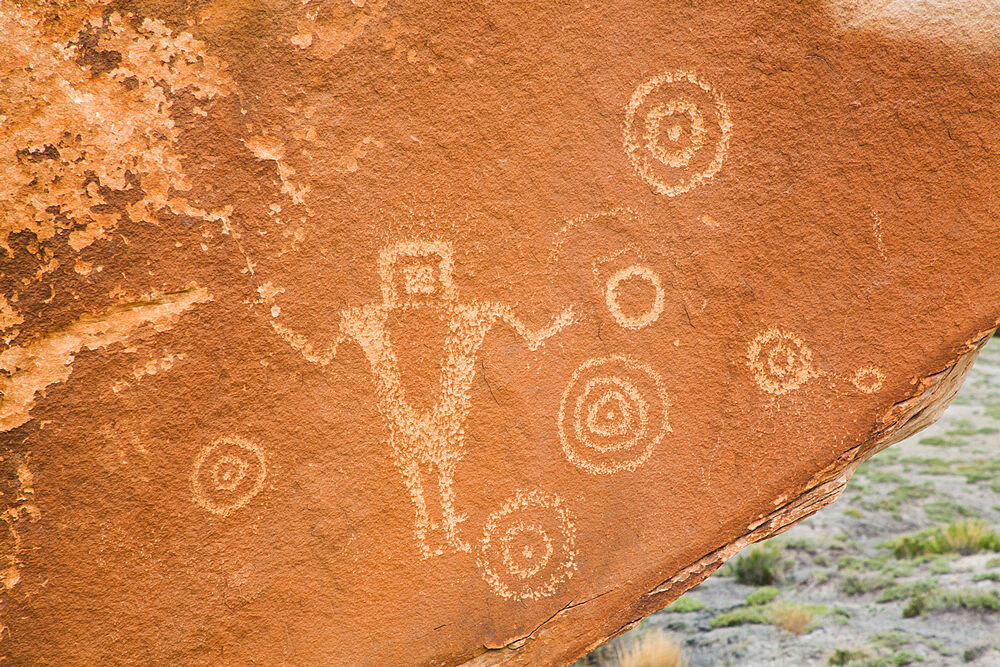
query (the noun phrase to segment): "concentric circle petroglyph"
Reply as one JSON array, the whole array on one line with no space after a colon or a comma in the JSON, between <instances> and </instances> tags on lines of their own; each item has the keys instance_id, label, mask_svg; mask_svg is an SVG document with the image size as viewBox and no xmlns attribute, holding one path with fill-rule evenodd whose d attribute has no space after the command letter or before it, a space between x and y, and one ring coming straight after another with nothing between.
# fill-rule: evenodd
<instances>
[{"instance_id":1,"label":"concentric circle petroglyph","mask_svg":"<svg viewBox=\"0 0 1000 667\"><path fill-rule=\"evenodd\" d=\"M796 336L777 329L771 329L758 335L748 346L748 364L755 381L761 389L771 394L780 395L797 389L814 375L811 350Z\"/></svg>"},{"instance_id":2,"label":"concentric circle petroglyph","mask_svg":"<svg viewBox=\"0 0 1000 667\"><path fill-rule=\"evenodd\" d=\"M850 381L860 392L867 394L872 394L876 393L881 389L885 379L885 374L879 369L873 366L866 366L859 369L851 376Z\"/></svg>"},{"instance_id":3,"label":"concentric circle petroglyph","mask_svg":"<svg viewBox=\"0 0 1000 667\"><path fill-rule=\"evenodd\" d=\"M605 299L607 308L616 322L624 328L634 330L641 329L656 322L664 308L665 294L662 282L657 274L647 266L637 265L632 265L620 269L609 277L605 286ZM634 315L629 315L624 312L619 301L618 288L625 282L630 280L641 280L649 283L654 291L654 298L646 310Z\"/></svg>"},{"instance_id":4,"label":"concentric circle petroglyph","mask_svg":"<svg viewBox=\"0 0 1000 667\"><path fill-rule=\"evenodd\" d=\"M540 599L552 595L561 583L571 577L576 568L575 529L571 516L561 499L554 494L537 491L519 491L487 518L477 563L481 570L484 578L497 595L509 600Z\"/></svg>"},{"instance_id":5,"label":"concentric circle petroglyph","mask_svg":"<svg viewBox=\"0 0 1000 667\"><path fill-rule=\"evenodd\" d=\"M192 474L192 488L195 501L208 511L221 516L226 516L245 505L262 490L266 475L266 460L263 452L259 446L237 437L222 437L202 449L196 457Z\"/></svg>"},{"instance_id":6,"label":"concentric circle petroglyph","mask_svg":"<svg viewBox=\"0 0 1000 667\"><path fill-rule=\"evenodd\" d=\"M721 168L727 154L732 131L732 124L727 104L719 93L692 72L666 72L643 83L636 89L626 107L624 127L624 148L638 174L659 194L674 196L684 193L711 179Z\"/></svg>"},{"instance_id":7,"label":"concentric circle petroglyph","mask_svg":"<svg viewBox=\"0 0 1000 667\"><path fill-rule=\"evenodd\" d=\"M623 356L612 356L584 362L573 374L563 394L557 422L560 439L567 459L575 465L593 474L608 474L623 470L633 470L646 462L655 447L670 429L667 418L668 399L660 376L647 364Z\"/></svg>"}]
</instances>

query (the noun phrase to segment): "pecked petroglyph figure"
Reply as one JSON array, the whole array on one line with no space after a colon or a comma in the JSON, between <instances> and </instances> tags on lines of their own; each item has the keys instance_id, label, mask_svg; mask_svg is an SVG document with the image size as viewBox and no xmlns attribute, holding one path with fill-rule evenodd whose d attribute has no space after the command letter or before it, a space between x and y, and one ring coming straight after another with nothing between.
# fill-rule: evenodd
<instances>
[{"instance_id":1,"label":"pecked petroglyph figure","mask_svg":"<svg viewBox=\"0 0 1000 667\"><path fill-rule=\"evenodd\" d=\"M381 251L378 267L381 280L382 301L349 308L341 314L339 343L350 339L359 345L368 361L374 379L377 408L389 430L389 444L394 461L402 475L416 510L415 533L424 558L443 553L442 547L430 547L430 534L441 530L444 544L454 550L470 552L471 546L459 536L459 525L466 517L456 512L453 482L456 464L464 457L464 427L471 403L470 391L475 377L477 354L493 325L504 322L523 338L530 350L537 349L549 338L574 321L573 307L566 307L549 325L536 331L527 326L506 305L482 301L460 302L454 280L453 250L449 243L437 241L400 242ZM448 330L442 343L444 354L437 385L436 401L428 408L418 409L409 401L401 384L401 368L389 334L389 315L400 309L434 309L447 320ZM427 472L436 472L440 507L440 522L433 518L427 498Z\"/></svg>"}]
</instances>

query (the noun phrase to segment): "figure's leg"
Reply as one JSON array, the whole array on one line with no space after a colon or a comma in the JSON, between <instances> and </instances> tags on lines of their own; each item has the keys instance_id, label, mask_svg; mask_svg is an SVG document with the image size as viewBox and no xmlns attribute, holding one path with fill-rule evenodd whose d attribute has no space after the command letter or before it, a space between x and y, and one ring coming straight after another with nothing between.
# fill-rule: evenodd
<instances>
[{"instance_id":1,"label":"figure's leg","mask_svg":"<svg viewBox=\"0 0 1000 667\"><path fill-rule=\"evenodd\" d=\"M453 483L455 462L450 460L438 465L439 479L439 490L441 498L442 514L442 520L449 545L457 551L470 552L471 546L460 538L458 532L458 524L466 520L467 516L455 514L455 496Z\"/></svg>"},{"instance_id":2,"label":"figure's leg","mask_svg":"<svg viewBox=\"0 0 1000 667\"><path fill-rule=\"evenodd\" d=\"M399 466L415 509L415 534L424 559L443 553L440 548L432 552L427 543L427 533L432 527L425 496L418 464L414 462L408 462Z\"/></svg>"}]
</instances>

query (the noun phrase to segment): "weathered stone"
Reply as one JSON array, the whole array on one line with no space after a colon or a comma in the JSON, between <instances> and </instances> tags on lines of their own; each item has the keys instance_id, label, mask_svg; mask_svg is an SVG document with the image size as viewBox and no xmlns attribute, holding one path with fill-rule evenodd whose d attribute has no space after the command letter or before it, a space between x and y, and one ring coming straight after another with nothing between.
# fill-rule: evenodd
<instances>
[{"instance_id":1,"label":"weathered stone","mask_svg":"<svg viewBox=\"0 0 1000 667\"><path fill-rule=\"evenodd\" d=\"M744 545L777 532L835 499L861 459L936 419L999 319L1000 72L994 3L964 2L961 14L941 14L947 3L631 2L571 3L395 3L384 0L25 1L0 4L0 334L2 545L2 654L13 664L561 664L674 600Z\"/></svg>"}]
</instances>

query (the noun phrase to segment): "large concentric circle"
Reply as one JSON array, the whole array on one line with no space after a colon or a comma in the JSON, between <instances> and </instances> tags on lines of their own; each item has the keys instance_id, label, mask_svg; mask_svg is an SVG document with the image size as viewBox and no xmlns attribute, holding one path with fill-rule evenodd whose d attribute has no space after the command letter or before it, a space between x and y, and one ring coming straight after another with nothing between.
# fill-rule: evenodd
<instances>
[{"instance_id":1,"label":"large concentric circle","mask_svg":"<svg viewBox=\"0 0 1000 667\"><path fill-rule=\"evenodd\" d=\"M624 128L624 148L637 172L659 195L674 196L688 191L712 178L721 168L728 151L732 128L728 106L720 94L691 72L666 72L643 83L635 90L626 108Z\"/></svg>"},{"instance_id":2,"label":"large concentric circle","mask_svg":"<svg viewBox=\"0 0 1000 667\"><path fill-rule=\"evenodd\" d=\"M242 507L261 491L266 477L266 461L262 451L257 445L236 437L223 437L204 447L196 456L192 473L192 488L195 501L208 511L224 517Z\"/></svg>"},{"instance_id":3,"label":"large concentric circle","mask_svg":"<svg viewBox=\"0 0 1000 667\"><path fill-rule=\"evenodd\" d=\"M552 595L563 581L571 577L576 568L575 528L568 510L557 495L536 490L532 491L519 491L490 516L486 523L477 561L485 580L498 596L511 600L540 599Z\"/></svg>"},{"instance_id":4,"label":"large concentric circle","mask_svg":"<svg viewBox=\"0 0 1000 667\"><path fill-rule=\"evenodd\" d=\"M614 356L586 361L573 374L563 394L557 424L563 451L570 462L593 474L609 474L622 470L633 470L646 462L655 447L670 429L667 418L668 401L661 378L649 365L623 356Z\"/></svg>"},{"instance_id":5,"label":"large concentric circle","mask_svg":"<svg viewBox=\"0 0 1000 667\"><path fill-rule=\"evenodd\" d=\"M771 394L780 395L797 389L813 376L812 352L800 339L789 333L776 329L771 329L760 334L750 343L747 354L748 364L755 381L761 389Z\"/></svg>"}]
</instances>

